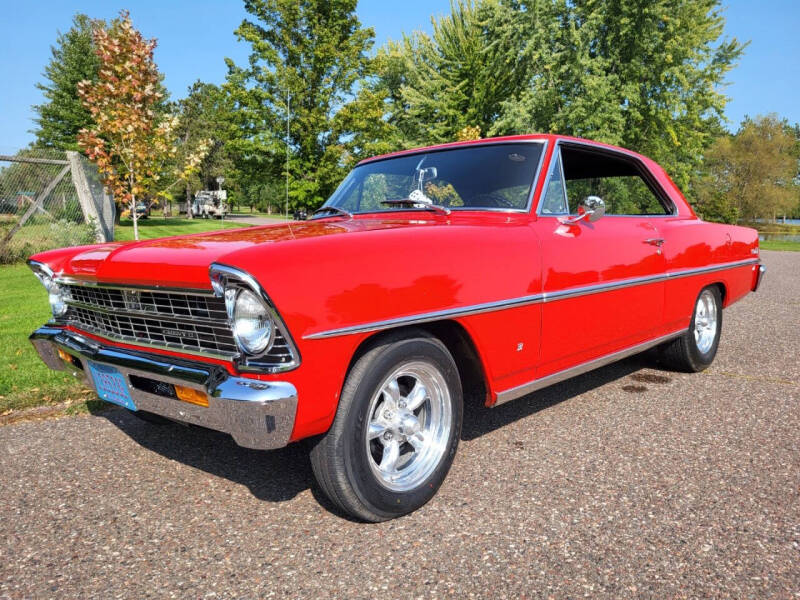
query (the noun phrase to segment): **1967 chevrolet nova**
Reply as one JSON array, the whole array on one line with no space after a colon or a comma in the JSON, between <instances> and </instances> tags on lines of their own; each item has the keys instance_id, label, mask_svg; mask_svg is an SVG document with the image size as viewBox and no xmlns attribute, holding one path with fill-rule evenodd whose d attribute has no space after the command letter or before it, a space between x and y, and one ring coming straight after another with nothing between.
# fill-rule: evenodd
<instances>
[{"instance_id":1,"label":"1967 chevrolet nova","mask_svg":"<svg viewBox=\"0 0 800 600\"><path fill-rule=\"evenodd\" d=\"M550 135L531 135L451 144L372 158L357 165L312 220L131 243L112 243L48 251L30 258L31 267L47 289L54 318L30 337L45 363L53 369L71 371L94 388L101 399L120 404L147 421L171 419L227 432L242 446L267 450L315 435L311 461L319 485L336 505L357 518L376 522L417 510L435 494L451 465L459 441L465 392L478 393L489 407L499 405L556 382L656 346L675 369L700 372L713 361L720 339L723 309L757 288L764 272L754 229L701 222L664 171L650 159L625 150L584 140Z\"/></svg>"}]
</instances>

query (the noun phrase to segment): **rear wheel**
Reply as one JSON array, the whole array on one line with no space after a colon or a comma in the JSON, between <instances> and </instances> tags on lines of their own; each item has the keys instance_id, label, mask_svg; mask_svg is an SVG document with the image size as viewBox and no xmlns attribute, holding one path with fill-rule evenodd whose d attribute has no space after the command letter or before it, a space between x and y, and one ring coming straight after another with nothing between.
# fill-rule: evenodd
<instances>
[{"instance_id":1,"label":"rear wheel","mask_svg":"<svg viewBox=\"0 0 800 600\"><path fill-rule=\"evenodd\" d=\"M722 325L722 304L720 292L718 286L710 286L703 289L698 296L690 325L687 331L678 338L670 342L663 350L662 356L667 365L677 370L688 372L698 372L706 369L713 362L718 348Z\"/></svg>"},{"instance_id":2,"label":"rear wheel","mask_svg":"<svg viewBox=\"0 0 800 600\"><path fill-rule=\"evenodd\" d=\"M348 375L332 427L317 443L311 453L312 468L319 485L335 505L356 518L376 522L398 517L418 509L433 497L447 474L454 458L460 436L463 408L461 384L455 362L445 346L437 339L423 332L415 333L408 337L386 339L363 355Z\"/></svg>"}]
</instances>

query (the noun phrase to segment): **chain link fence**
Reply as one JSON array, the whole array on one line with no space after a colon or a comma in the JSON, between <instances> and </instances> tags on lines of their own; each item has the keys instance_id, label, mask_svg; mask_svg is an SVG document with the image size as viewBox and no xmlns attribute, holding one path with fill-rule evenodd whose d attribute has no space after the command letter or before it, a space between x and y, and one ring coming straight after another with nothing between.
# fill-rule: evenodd
<instances>
[{"instance_id":1,"label":"chain link fence","mask_svg":"<svg viewBox=\"0 0 800 600\"><path fill-rule=\"evenodd\" d=\"M26 260L29 255L48 249L113 240L114 203L101 184L96 168L78 153L37 149L24 149L12 155L0 155L0 265Z\"/></svg>"}]
</instances>

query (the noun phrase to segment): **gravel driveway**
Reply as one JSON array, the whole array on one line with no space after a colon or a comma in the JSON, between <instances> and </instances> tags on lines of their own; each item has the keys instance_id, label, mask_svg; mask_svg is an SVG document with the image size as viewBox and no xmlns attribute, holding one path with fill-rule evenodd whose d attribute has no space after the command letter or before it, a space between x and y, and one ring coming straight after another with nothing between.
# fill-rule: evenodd
<instances>
[{"instance_id":1,"label":"gravel driveway","mask_svg":"<svg viewBox=\"0 0 800 600\"><path fill-rule=\"evenodd\" d=\"M314 484L304 443L273 452L246 451L221 434L176 425L151 427L117 409L94 415L0 427L0 597L343 597L653 597L800 598L800 253L762 253L769 270L762 290L726 311L720 352L712 369L700 375L684 375L659 370L645 359L635 358L564 383L496 409L468 408L462 445L452 471L435 500L413 515L377 526L351 522L334 513Z\"/></svg>"}]
</instances>

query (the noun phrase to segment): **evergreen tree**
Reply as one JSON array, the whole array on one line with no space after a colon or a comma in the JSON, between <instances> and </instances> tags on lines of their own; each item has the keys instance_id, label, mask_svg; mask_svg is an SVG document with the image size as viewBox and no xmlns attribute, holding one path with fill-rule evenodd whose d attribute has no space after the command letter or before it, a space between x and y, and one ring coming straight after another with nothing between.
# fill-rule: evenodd
<instances>
[{"instance_id":1,"label":"evergreen tree","mask_svg":"<svg viewBox=\"0 0 800 600\"><path fill-rule=\"evenodd\" d=\"M388 121L395 129L395 146L407 146L454 141L465 128L486 134L500 115L503 101L521 88L524 73L519 64L524 41L518 34L518 16L513 9L495 0L452 0L450 14L432 22L433 32L431 36L421 32L403 36L401 42L390 42L378 54L377 63L380 76L372 88L385 96L388 102Z\"/></svg>"},{"instance_id":2,"label":"evergreen tree","mask_svg":"<svg viewBox=\"0 0 800 600\"><path fill-rule=\"evenodd\" d=\"M81 129L90 127L92 123L91 115L78 96L77 85L82 80L96 81L100 63L94 49L92 34L93 21L86 15L79 13L74 16L71 28L65 33L59 33L55 45L51 47L51 58L44 71L45 82L35 85L42 93L46 102L32 107L38 116L34 120L38 127L33 132L36 136L36 146L67 150L78 150L77 135ZM105 26L100 21L97 26Z\"/></svg>"}]
</instances>

